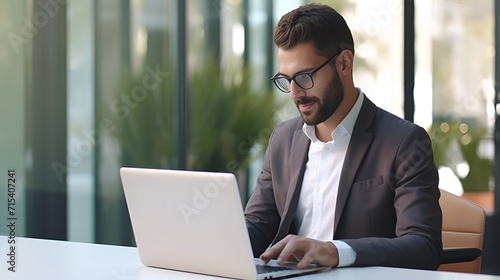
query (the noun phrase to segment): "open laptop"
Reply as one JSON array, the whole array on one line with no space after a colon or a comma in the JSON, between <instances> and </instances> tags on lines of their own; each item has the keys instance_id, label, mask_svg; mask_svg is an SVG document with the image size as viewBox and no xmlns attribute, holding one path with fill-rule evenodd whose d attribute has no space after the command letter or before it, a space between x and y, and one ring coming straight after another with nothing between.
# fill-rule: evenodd
<instances>
[{"instance_id":1,"label":"open laptop","mask_svg":"<svg viewBox=\"0 0 500 280\"><path fill-rule=\"evenodd\" d=\"M305 269L298 269L292 264L280 268L275 262L267 265L259 265L260 260L254 259L244 218L243 209L235 176L230 173L222 173L121 167L120 174L137 246L142 263L147 266L219 276L240 279L269 279L314 272L325 268L315 266ZM258 273L262 268L264 273Z\"/></svg>"}]
</instances>

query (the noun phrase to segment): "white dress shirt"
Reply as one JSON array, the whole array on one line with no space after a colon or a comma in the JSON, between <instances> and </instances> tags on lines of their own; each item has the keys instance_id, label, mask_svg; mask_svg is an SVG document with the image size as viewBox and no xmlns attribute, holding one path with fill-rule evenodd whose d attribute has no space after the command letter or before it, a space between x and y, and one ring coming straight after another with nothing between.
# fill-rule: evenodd
<instances>
[{"instance_id":1,"label":"white dress shirt","mask_svg":"<svg viewBox=\"0 0 500 280\"><path fill-rule=\"evenodd\" d=\"M340 176L346 153L352 133L354 125L358 116L364 97L363 93L358 89L358 97L356 103L348 114L331 134L333 140L325 143L317 139L315 132L315 127L304 124L303 131L307 137L311 140L308 154L308 158L297 209L294 219L298 229L298 235L324 241L332 241L337 248L339 253L339 266L350 266L355 260L356 254L352 248L344 242L336 240L332 240L334 231L334 220Z\"/></svg>"}]
</instances>

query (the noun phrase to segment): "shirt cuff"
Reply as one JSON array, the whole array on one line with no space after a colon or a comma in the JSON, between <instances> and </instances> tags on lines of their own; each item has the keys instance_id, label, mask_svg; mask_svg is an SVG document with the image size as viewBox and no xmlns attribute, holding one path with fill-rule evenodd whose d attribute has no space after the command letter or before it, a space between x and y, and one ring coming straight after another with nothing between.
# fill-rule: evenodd
<instances>
[{"instance_id":1,"label":"shirt cuff","mask_svg":"<svg viewBox=\"0 0 500 280\"><path fill-rule=\"evenodd\" d=\"M339 260L338 267L344 267L352 265L355 262L356 258L356 252L346 243L342 241L337 240L333 240L329 242L331 242L337 247Z\"/></svg>"}]
</instances>

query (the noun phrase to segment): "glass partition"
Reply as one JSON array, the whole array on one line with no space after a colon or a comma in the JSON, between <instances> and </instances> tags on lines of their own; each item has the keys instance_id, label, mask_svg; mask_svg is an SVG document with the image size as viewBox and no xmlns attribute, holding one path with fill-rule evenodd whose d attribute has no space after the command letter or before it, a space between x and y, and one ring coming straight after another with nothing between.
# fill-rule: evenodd
<instances>
[{"instance_id":1,"label":"glass partition","mask_svg":"<svg viewBox=\"0 0 500 280\"><path fill-rule=\"evenodd\" d=\"M11 230L6 225L8 218L15 218L15 228L14 233L18 236L24 236L26 220L24 207L25 203L26 173L26 167L25 160L27 155L26 146L26 111L25 106L27 95L27 85L29 81L29 75L31 42L20 23L20 19L26 16L27 4L23 1L9 1L1 0L0 5L0 36L5 39L0 41L0 82L2 86L0 108L0 192L0 220L3 224L0 228L0 235L10 236ZM11 215L8 210L8 201L11 197L15 199L14 205L10 205L14 210ZM9 182L8 178L16 180ZM9 177L9 173L14 175ZM11 170L16 172L8 172Z\"/></svg>"},{"instance_id":2,"label":"glass partition","mask_svg":"<svg viewBox=\"0 0 500 280\"><path fill-rule=\"evenodd\" d=\"M432 137L436 163L440 171L440 187L473 200L480 204L490 213L493 209L493 164L494 150L493 133L495 116L494 99L495 95L494 82L494 18L493 9L494 1L471 1L467 0L455 1L446 0L432 1L415 1L416 11L416 47L417 51L416 70L416 85L415 94L417 115L429 120L425 125Z\"/></svg>"}]
</instances>

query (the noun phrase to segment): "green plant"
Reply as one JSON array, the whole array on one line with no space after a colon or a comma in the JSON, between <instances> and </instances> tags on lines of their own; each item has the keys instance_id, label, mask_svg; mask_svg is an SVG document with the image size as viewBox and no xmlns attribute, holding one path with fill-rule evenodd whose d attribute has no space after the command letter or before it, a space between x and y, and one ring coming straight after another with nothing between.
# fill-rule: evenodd
<instances>
[{"instance_id":1,"label":"green plant","mask_svg":"<svg viewBox=\"0 0 500 280\"><path fill-rule=\"evenodd\" d=\"M219 70L218 63L213 58L209 58L204 68L194 74L190 89L191 97L191 135L190 139L189 166L194 169L201 169L235 171L235 169L244 168L248 165L252 148L265 146L275 124L274 117L275 113L281 106L270 90L256 90L252 88L250 70L244 69L242 73L223 73Z\"/></svg>"},{"instance_id":2,"label":"green plant","mask_svg":"<svg viewBox=\"0 0 500 280\"><path fill-rule=\"evenodd\" d=\"M196 170L223 171L236 172L247 167L255 148L264 147L275 124L274 116L281 106L269 89L265 90L254 89L251 83L251 72L246 68L238 73L220 71L218 61L209 57L203 65L192 75L188 82L189 103L188 156L187 169ZM130 109L129 115L121 120L116 136L121 146L121 160L123 165L161 168L175 167L175 142L174 85L175 77L172 75L163 80L160 87L151 91L146 98ZM124 86L126 92L142 84L145 74L131 78Z\"/></svg>"},{"instance_id":3,"label":"green plant","mask_svg":"<svg viewBox=\"0 0 500 280\"><path fill-rule=\"evenodd\" d=\"M437 166L449 166L453 171L460 181L465 192L476 192L489 191L490 179L492 172L493 165L492 160L481 156L478 152L480 143L485 139L487 132L485 127L467 124L464 122L453 121L455 122L441 122L433 124L430 130L430 133L433 145L435 161ZM465 176L459 172L457 166L461 161L465 162L469 168L468 172ZM453 149L454 146L459 148Z\"/></svg>"},{"instance_id":4,"label":"green plant","mask_svg":"<svg viewBox=\"0 0 500 280\"><path fill-rule=\"evenodd\" d=\"M117 128L113 131L120 148L120 161L122 166L130 166L160 168L171 167L175 151L173 127L174 81L175 77L169 71L165 71L168 75L156 83L154 87L144 84L145 77L149 77L150 73L146 69L144 72L124 78L119 90L111 104L110 118L117 124Z\"/></svg>"}]
</instances>

